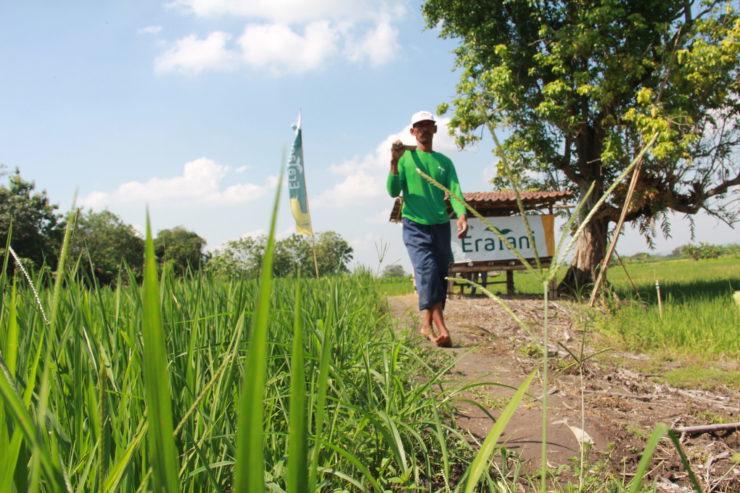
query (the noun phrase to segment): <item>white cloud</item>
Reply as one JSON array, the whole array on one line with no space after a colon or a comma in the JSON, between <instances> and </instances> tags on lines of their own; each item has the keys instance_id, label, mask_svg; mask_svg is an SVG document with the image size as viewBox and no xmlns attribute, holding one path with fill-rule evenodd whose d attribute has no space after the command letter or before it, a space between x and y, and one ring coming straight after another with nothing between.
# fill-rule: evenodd
<instances>
[{"instance_id":1,"label":"white cloud","mask_svg":"<svg viewBox=\"0 0 740 493\"><path fill-rule=\"evenodd\" d=\"M148 26L141 28L136 32L139 34L148 34L155 35L160 33L163 29L163 28L164 27L156 25L158 26Z\"/></svg>"},{"instance_id":2,"label":"white cloud","mask_svg":"<svg viewBox=\"0 0 740 493\"><path fill-rule=\"evenodd\" d=\"M152 178L145 182L133 181L120 185L116 191L110 194L95 191L80 201L83 206L98 208L114 204L137 202L150 202L180 200L195 203L214 205L246 203L260 199L276 186L276 177L269 177L264 185L246 183L229 186L222 190L221 183L229 172L229 167L217 163L212 160L202 157L184 164L183 175L166 178Z\"/></svg>"},{"instance_id":3,"label":"white cloud","mask_svg":"<svg viewBox=\"0 0 740 493\"><path fill-rule=\"evenodd\" d=\"M369 27L346 24L338 25L324 20L309 23L297 29L285 23L248 23L233 47L228 47L232 35L219 31L212 32L203 40L192 34L177 41L155 60L155 70L160 73L175 72L196 74L209 70L229 70L237 68L241 64L277 75L303 73L320 68L335 56L340 55L352 63L361 64L366 62L373 66L378 66L394 60L399 52L398 31L386 21ZM359 34L359 41L354 40Z\"/></svg>"},{"instance_id":4,"label":"white cloud","mask_svg":"<svg viewBox=\"0 0 740 493\"><path fill-rule=\"evenodd\" d=\"M390 22L384 20L378 23L373 29L366 32L359 42L355 42L350 38L347 42L347 47L345 51L347 57L351 62L361 63L366 60L373 66L379 66L396 58L397 53L401 50L398 41L398 32L396 28L392 26Z\"/></svg>"},{"instance_id":5,"label":"white cloud","mask_svg":"<svg viewBox=\"0 0 740 493\"><path fill-rule=\"evenodd\" d=\"M226 46L231 37L228 33L217 31L211 33L204 39L199 39L193 34L179 40L164 53L155 60L155 70L160 73L169 72L199 73L205 70L228 70L234 68L238 59L236 53L230 50Z\"/></svg>"},{"instance_id":6,"label":"white cloud","mask_svg":"<svg viewBox=\"0 0 740 493\"><path fill-rule=\"evenodd\" d=\"M305 28L303 35L299 34L285 24L257 24L247 25L238 42L241 48L241 57L248 64L255 67L268 69L274 73L302 73L319 67L328 58L336 52L338 33L327 21L319 21L308 24Z\"/></svg>"},{"instance_id":7,"label":"white cloud","mask_svg":"<svg viewBox=\"0 0 740 493\"><path fill-rule=\"evenodd\" d=\"M485 168L484 167L483 174L483 180L487 183L497 176L497 170L498 172L496 165L492 165Z\"/></svg>"},{"instance_id":8,"label":"white cloud","mask_svg":"<svg viewBox=\"0 0 740 493\"><path fill-rule=\"evenodd\" d=\"M406 2L368 0L234 0L175 0L168 5L202 17L245 17L248 21L233 47L228 45L233 35L222 31L213 31L204 38L192 34L170 43L166 51L154 61L157 73L174 72L197 74L209 70L228 70L244 66L265 71L273 75L294 74L319 69L331 60L370 65L375 67L391 62L400 53L399 34L394 24L406 15Z\"/></svg>"},{"instance_id":9,"label":"white cloud","mask_svg":"<svg viewBox=\"0 0 740 493\"><path fill-rule=\"evenodd\" d=\"M366 221L367 223L376 224L385 224L389 222L389 218L392 210L392 208L387 208L374 215L367 218Z\"/></svg>"},{"instance_id":10,"label":"white cloud","mask_svg":"<svg viewBox=\"0 0 740 493\"><path fill-rule=\"evenodd\" d=\"M309 22L321 19L340 20L354 20L373 19L378 17L380 13L391 14L395 16L404 15L406 2L395 0L380 1L376 0L222 0L174 0L169 6L181 9L197 16L207 17L222 16L238 16L248 18L256 18L279 22L298 23Z\"/></svg>"}]
</instances>

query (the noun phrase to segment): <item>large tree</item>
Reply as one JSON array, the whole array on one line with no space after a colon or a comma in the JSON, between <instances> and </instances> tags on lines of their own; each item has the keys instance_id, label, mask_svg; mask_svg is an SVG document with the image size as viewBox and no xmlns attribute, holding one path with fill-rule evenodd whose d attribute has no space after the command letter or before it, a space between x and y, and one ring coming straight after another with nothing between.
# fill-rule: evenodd
<instances>
[{"instance_id":1,"label":"large tree","mask_svg":"<svg viewBox=\"0 0 740 493\"><path fill-rule=\"evenodd\" d=\"M0 186L0 248L4 249L10 232L11 236L10 245L19 257L31 260L37 268L45 264L55 269L63 234L63 222L60 215L56 211L58 207L50 202L45 191L35 191L35 183L24 180L17 169L14 174L8 175L8 186Z\"/></svg>"},{"instance_id":2,"label":"large tree","mask_svg":"<svg viewBox=\"0 0 740 493\"><path fill-rule=\"evenodd\" d=\"M170 264L177 275L181 275L188 271L194 271L200 269L201 265L207 260L207 256L203 250L207 242L196 233L188 230L181 226L170 229L166 229L159 231L154 241L154 245L155 253L159 261L166 264Z\"/></svg>"},{"instance_id":3,"label":"large tree","mask_svg":"<svg viewBox=\"0 0 740 493\"><path fill-rule=\"evenodd\" d=\"M427 0L423 8L429 27L439 27L441 36L459 39L456 62L461 71L451 124L462 147L479 139L482 126L501 128L507 136L495 151L502 163L495 185L511 187L510 180L525 188L570 188L581 198L593 183L595 189L585 203L589 210L655 134L658 139L643 161L637 190L625 219L636 222L649 239L659 222L668 234L667 212L674 211L690 215L705 210L731 223L737 219L726 201L728 189L740 183L740 170L737 165L740 112L738 61L740 50L740 20L730 1L660 0L582 0L560 1L520 0L497 1ZM562 285L571 286L591 281L605 251L611 224L618 219L627 192L625 185L606 201L580 237L572 265Z\"/></svg>"},{"instance_id":4,"label":"large tree","mask_svg":"<svg viewBox=\"0 0 740 493\"><path fill-rule=\"evenodd\" d=\"M144 251L144 241L131 225L126 224L113 212L106 210L100 212L90 211L81 212L77 221L75 231L70 244L70 255L74 258L80 258L80 268L99 281L105 284L113 282L123 267L127 266L134 275L138 277L143 263Z\"/></svg>"},{"instance_id":5,"label":"large tree","mask_svg":"<svg viewBox=\"0 0 740 493\"><path fill-rule=\"evenodd\" d=\"M348 264L353 258L353 249L338 233L331 231L326 231L317 235L316 242L317 262L320 275L334 275L348 272Z\"/></svg>"}]
</instances>

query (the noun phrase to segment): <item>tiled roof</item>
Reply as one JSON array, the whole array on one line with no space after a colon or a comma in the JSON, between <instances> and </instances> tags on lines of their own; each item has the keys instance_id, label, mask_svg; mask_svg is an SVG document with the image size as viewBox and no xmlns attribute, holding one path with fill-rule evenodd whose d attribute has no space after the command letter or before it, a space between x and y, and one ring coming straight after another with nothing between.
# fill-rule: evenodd
<instances>
[{"instance_id":1,"label":"tiled roof","mask_svg":"<svg viewBox=\"0 0 740 493\"><path fill-rule=\"evenodd\" d=\"M482 192L464 193L464 199L474 207L477 205L494 204L516 205L516 194L512 191L498 191L496 192ZM527 204L549 204L564 199L569 198L573 193L569 191L536 191L532 192L520 192L520 196L523 202Z\"/></svg>"},{"instance_id":2,"label":"tiled roof","mask_svg":"<svg viewBox=\"0 0 740 493\"><path fill-rule=\"evenodd\" d=\"M464 198L467 203L484 215L506 215L518 209L516 201L516 194L512 191L496 191L494 192L480 192L464 193ZM536 208L549 206L559 201L572 197L572 191L536 191L534 192L520 192L520 196L524 206L528 208ZM401 218L401 198L396 198L389 220L393 222L399 222Z\"/></svg>"}]
</instances>

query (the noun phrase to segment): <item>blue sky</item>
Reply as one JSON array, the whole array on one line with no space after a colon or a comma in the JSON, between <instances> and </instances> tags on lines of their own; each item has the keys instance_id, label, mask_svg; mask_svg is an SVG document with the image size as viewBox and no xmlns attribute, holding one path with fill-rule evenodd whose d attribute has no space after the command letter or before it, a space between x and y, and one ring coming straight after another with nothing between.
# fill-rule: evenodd
<instances>
[{"instance_id":1,"label":"blue sky","mask_svg":"<svg viewBox=\"0 0 740 493\"><path fill-rule=\"evenodd\" d=\"M240 236L265 231L282 154L288 150L293 136L290 126L302 110L305 161L310 205L315 231L335 230L354 246L356 262L378 268L378 248L389 246L383 264L398 262L409 268L397 225L386 222L392 201L384 194L390 143L399 136L411 143L407 125L411 114L421 109L432 110L455 95L454 41L440 40L434 30L425 30L419 2L356 0L269 0L79 1L64 3L28 0L0 2L0 162L48 192L51 200L67 211L76 193L78 204L98 210L109 209L140 229L148 204L154 230L182 225L207 239L209 250ZM475 149L457 152L442 120L435 148L454 159L464 191L487 191L493 170L489 139ZM740 241L738 232L704 216L698 218L698 240L720 243ZM688 221L676 216L670 240L657 239L657 251L664 252L690 241ZM633 231L620 240L619 253L628 254L648 250L644 241ZM277 229L282 237L294 229L285 192Z\"/></svg>"}]
</instances>

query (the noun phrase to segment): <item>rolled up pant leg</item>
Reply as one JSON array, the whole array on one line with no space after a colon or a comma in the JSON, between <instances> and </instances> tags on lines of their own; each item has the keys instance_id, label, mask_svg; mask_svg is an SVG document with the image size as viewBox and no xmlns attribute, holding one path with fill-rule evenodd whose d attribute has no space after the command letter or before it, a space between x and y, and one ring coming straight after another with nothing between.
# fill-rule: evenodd
<instances>
[{"instance_id":1,"label":"rolled up pant leg","mask_svg":"<svg viewBox=\"0 0 740 493\"><path fill-rule=\"evenodd\" d=\"M414 271L417 292L419 296L419 310L425 310L440 302L444 303L446 299L447 287L446 278L451 257L450 236L449 223L437 225L423 225L403 218L403 236Z\"/></svg>"}]
</instances>

